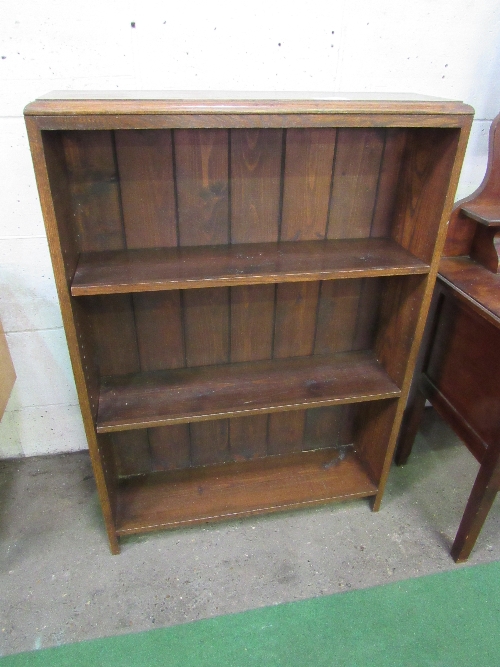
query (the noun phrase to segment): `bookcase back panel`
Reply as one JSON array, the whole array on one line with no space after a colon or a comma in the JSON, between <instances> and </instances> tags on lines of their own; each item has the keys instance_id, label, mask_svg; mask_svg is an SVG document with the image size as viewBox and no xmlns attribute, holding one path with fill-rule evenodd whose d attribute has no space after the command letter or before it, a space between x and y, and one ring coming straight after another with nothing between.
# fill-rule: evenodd
<instances>
[{"instance_id":1,"label":"bookcase back panel","mask_svg":"<svg viewBox=\"0 0 500 667\"><path fill-rule=\"evenodd\" d=\"M369 349L373 348L384 279L354 279L348 280L252 286L84 297L78 300L92 325L100 377L183 367L283 358ZM348 406L333 407L254 416L116 433L111 437L119 474L124 475L265 456L353 442L350 428L352 408Z\"/></svg>"},{"instance_id":2,"label":"bookcase back panel","mask_svg":"<svg viewBox=\"0 0 500 667\"><path fill-rule=\"evenodd\" d=\"M234 461L244 461L295 452L344 447L353 444L355 419L363 406L356 404L323 407L285 413L290 417L281 424L269 422L272 415L262 415L243 417L128 431L110 434L106 444L110 448L117 474L122 477L166 470L173 470ZM294 448L289 445L289 438L293 438ZM298 423L303 427L299 434Z\"/></svg>"},{"instance_id":3,"label":"bookcase back panel","mask_svg":"<svg viewBox=\"0 0 500 667\"><path fill-rule=\"evenodd\" d=\"M237 129L115 130L44 132L50 144L56 144L57 134L66 167L73 210L73 221L81 252L130 248L163 247L291 240L356 238L389 235L408 130L399 128L292 128L288 129Z\"/></svg>"}]
</instances>

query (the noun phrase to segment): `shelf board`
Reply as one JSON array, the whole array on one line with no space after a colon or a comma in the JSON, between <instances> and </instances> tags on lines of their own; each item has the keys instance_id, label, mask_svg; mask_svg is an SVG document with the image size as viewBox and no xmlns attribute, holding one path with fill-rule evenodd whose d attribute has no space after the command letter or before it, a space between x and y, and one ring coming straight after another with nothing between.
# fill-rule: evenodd
<instances>
[{"instance_id":1,"label":"shelf board","mask_svg":"<svg viewBox=\"0 0 500 667\"><path fill-rule=\"evenodd\" d=\"M461 207L462 212L469 218L486 226L491 227L500 227L500 205L496 202L491 202L477 203L471 202Z\"/></svg>"},{"instance_id":2,"label":"shelf board","mask_svg":"<svg viewBox=\"0 0 500 667\"><path fill-rule=\"evenodd\" d=\"M353 451L324 449L244 462L231 463L174 471L153 473L120 480L117 492L117 534L122 535L217 520L230 519L359 497L374 496L378 491Z\"/></svg>"},{"instance_id":3,"label":"shelf board","mask_svg":"<svg viewBox=\"0 0 500 667\"><path fill-rule=\"evenodd\" d=\"M400 391L371 353L366 351L319 356L300 357L141 373L104 378L101 387L96 432L102 433L254 414L399 397Z\"/></svg>"},{"instance_id":4,"label":"shelf board","mask_svg":"<svg viewBox=\"0 0 500 667\"><path fill-rule=\"evenodd\" d=\"M426 274L430 268L391 239L375 238L266 243L166 248L155 248L84 253L80 257L71 288L72 296L124 293L249 284L416 274Z\"/></svg>"}]
</instances>

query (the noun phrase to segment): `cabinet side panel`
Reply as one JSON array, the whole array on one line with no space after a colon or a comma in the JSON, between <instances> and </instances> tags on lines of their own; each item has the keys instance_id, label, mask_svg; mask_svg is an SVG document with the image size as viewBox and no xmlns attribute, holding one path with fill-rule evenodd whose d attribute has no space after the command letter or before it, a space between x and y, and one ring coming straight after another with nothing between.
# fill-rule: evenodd
<instances>
[{"instance_id":1,"label":"cabinet side panel","mask_svg":"<svg viewBox=\"0 0 500 667\"><path fill-rule=\"evenodd\" d=\"M375 346L377 357L396 384L401 388L405 375L410 353L415 337L421 311L422 303L428 280L426 276L410 276L408 277L396 277L384 279L384 289L381 304L379 321Z\"/></svg>"},{"instance_id":2,"label":"cabinet side panel","mask_svg":"<svg viewBox=\"0 0 500 667\"><path fill-rule=\"evenodd\" d=\"M170 130L116 131L115 138L126 246L128 248L175 247L178 243L172 134ZM133 294L133 303L139 358L140 370L147 371L185 366L185 357L180 299L180 291ZM148 431L152 470L172 469L189 464L189 430L187 425L170 428L156 428Z\"/></svg>"},{"instance_id":3,"label":"cabinet side panel","mask_svg":"<svg viewBox=\"0 0 500 667\"><path fill-rule=\"evenodd\" d=\"M278 241L281 194L284 130L273 129L261 130L231 130L231 243L273 242ZM274 318L275 285L255 285L231 288L231 339L230 344L231 362L271 359ZM230 458L236 460L265 456L267 448L268 415L229 419Z\"/></svg>"},{"instance_id":4,"label":"cabinet side panel","mask_svg":"<svg viewBox=\"0 0 500 667\"><path fill-rule=\"evenodd\" d=\"M174 130L174 163L178 210L179 245L216 245L230 243L229 210L229 132L225 130L208 130ZM229 324L230 310L229 287L203 290L185 290L181 297L183 313L186 366L227 363L230 358L230 328ZM189 425L191 465L200 465L226 461L229 457L228 420Z\"/></svg>"},{"instance_id":5,"label":"cabinet side panel","mask_svg":"<svg viewBox=\"0 0 500 667\"><path fill-rule=\"evenodd\" d=\"M392 236L401 245L423 261L431 262L433 256L444 206L447 198L453 166L457 152L461 130L437 128L418 128L409 130L404 154L393 226Z\"/></svg>"},{"instance_id":6,"label":"cabinet side panel","mask_svg":"<svg viewBox=\"0 0 500 667\"><path fill-rule=\"evenodd\" d=\"M386 458L388 443L398 434L394 434L396 413L398 408L398 400L386 400L377 402L370 402L361 406L355 420L355 449L358 453L371 478L376 485L380 484Z\"/></svg>"},{"instance_id":7,"label":"cabinet side panel","mask_svg":"<svg viewBox=\"0 0 500 667\"><path fill-rule=\"evenodd\" d=\"M376 128L357 128L351 129L343 128L338 130L337 142L327 238L331 239L354 238L366 238L370 236L375 207L385 135L385 130Z\"/></svg>"}]
</instances>

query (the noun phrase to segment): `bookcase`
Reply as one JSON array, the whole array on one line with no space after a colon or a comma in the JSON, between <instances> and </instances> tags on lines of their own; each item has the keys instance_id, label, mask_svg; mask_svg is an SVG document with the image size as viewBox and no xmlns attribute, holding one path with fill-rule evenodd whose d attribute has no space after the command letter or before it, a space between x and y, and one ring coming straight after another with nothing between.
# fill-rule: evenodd
<instances>
[{"instance_id":1,"label":"bookcase","mask_svg":"<svg viewBox=\"0 0 500 667\"><path fill-rule=\"evenodd\" d=\"M338 96L326 94L78 93L52 93L26 106L25 116L67 339L100 500L112 553L118 553L120 536L360 497L372 497L373 510L380 506L432 290L472 118L472 109L462 103L404 96Z\"/></svg>"}]
</instances>

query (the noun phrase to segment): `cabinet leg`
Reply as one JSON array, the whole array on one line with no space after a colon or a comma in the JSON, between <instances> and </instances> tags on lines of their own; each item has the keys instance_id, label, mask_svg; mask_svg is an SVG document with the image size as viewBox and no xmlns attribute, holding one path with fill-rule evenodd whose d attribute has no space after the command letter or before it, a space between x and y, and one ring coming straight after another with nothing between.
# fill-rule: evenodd
<instances>
[{"instance_id":1,"label":"cabinet leg","mask_svg":"<svg viewBox=\"0 0 500 667\"><path fill-rule=\"evenodd\" d=\"M500 442L492 445L488 448L477 476L464 513L453 545L451 550L451 554L455 562L465 562L469 556L495 498L500 485Z\"/></svg>"},{"instance_id":2,"label":"cabinet leg","mask_svg":"<svg viewBox=\"0 0 500 667\"><path fill-rule=\"evenodd\" d=\"M108 537L110 549L112 555L116 555L120 554L121 549L118 537L114 531L108 530Z\"/></svg>"},{"instance_id":3,"label":"cabinet leg","mask_svg":"<svg viewBox=\"0 0 500 667\"><path fill-rule=\"evenodd\" d=\"M395 463L398 465L404 465L407 461L411 453L415 438L422 418L426 400L425 396L419 391L415 391L413 397L411 394L404 414L395 457Z\"/></svg>"}]
</instances>

